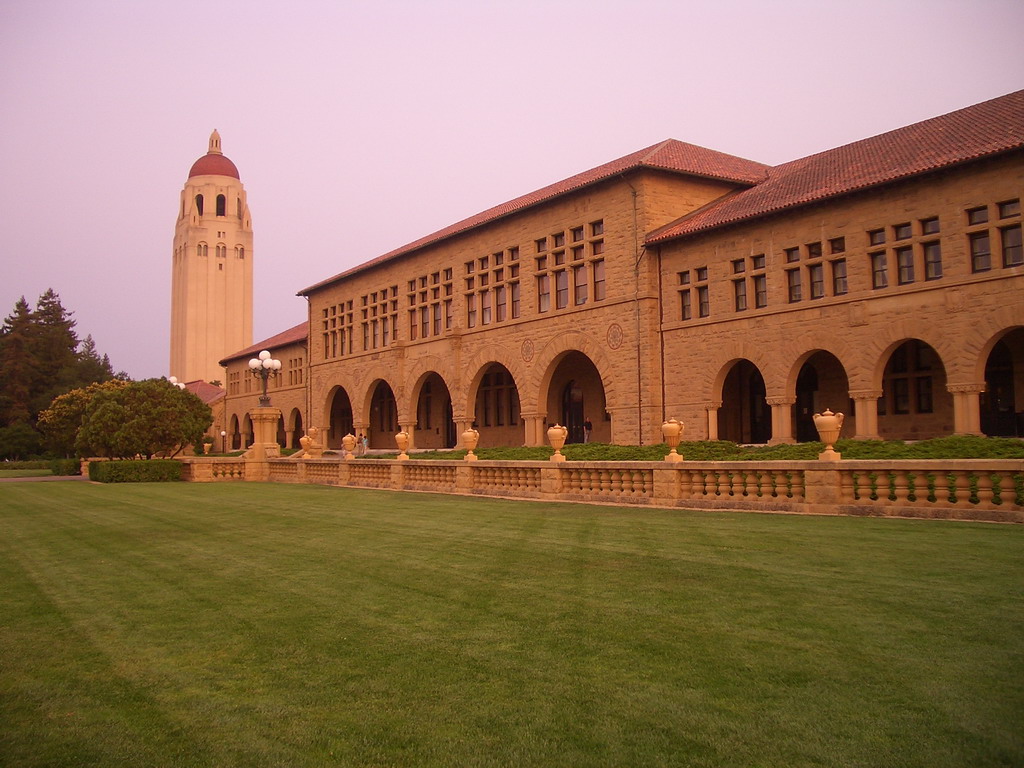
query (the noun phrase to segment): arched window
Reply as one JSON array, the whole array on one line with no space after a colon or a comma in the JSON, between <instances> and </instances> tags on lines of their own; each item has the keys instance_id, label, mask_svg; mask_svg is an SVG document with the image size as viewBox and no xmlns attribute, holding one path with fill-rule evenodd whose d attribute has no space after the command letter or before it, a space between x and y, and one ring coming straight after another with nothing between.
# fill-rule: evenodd
<instances>
[{"instance_id":1,"label":"arched window","mask_svg":"<svg viewBox=\"0 0 1024 768\"><path fill-rule=\"evenodd\" d=\"M217 196L216 201L216 214L218 217L222 217L226 215L226 197L222 194Z\"/></svg>"},{"instance_id":2,"label":"arched window","mask_svg":"<svg viewBox=\"0 0 1024 768\"><path fill-rule=\"evenodd\" d=\"M208 255L208 247L206 243L201 243L197 245L197 256L203 257Z\"/></svg>"},{"instance_id":3,"label":"arched window","mask_svg":"<svg viewBox=\"0 0 1024 768\"><path fill-rule=\"evenodd\" d=\"M204 211L204 199L202 194L197 194L195 198L195 203L197 211L199 216L202 216Z\"/></svg>"},{"instance_id":4,"label":"arched window","mask_svg":"<svg viewBox=\"0 0 1024 768\"><path fill-rule=\"evenodd\" d=\"M242 203L240 197L236 199L236 210L237 218L240 219L242 218Z\"/></svg>"},{"instance_id":5,"label":"arched window","mask_svg":"<svg viewBox=\"0 0 1024 768\"><path fill-rule=\"evenodd\" d=\"M240 259L245 259L245 250L243 246L236 246L236 256Z\"/></svg>"}]
</instances>

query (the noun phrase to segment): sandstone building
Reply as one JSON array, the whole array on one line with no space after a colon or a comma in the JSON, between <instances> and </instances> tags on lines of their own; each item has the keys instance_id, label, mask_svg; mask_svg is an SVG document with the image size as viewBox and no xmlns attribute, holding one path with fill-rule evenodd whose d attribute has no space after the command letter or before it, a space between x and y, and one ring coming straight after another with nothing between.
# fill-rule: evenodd
<instances>
[{"instance_id":1,"label":"sandstone building","mask_svg":"<svg viewBox=\"0 0 1024 768\"><path fill-rule=\"evenodd\" d=\"M676 141L665 141L505 203L301 290L309 309L309 322L223 358L227 371L226 420L235 446L247 441L246 414L255 404L258 385L247 373L247 359L265 347L286 365L270 391L283 413L279 439L292 446L306 425L326 430L328 447L337 447L346 432L367 433L372 447L393 448L393 434L404 427L417 448L451 447L465 428L475 423L483 445L541 445L547 425L559 422L578 440L589 417L595 442L658 443L662 421L671 416L685 421L687 439L718 438L757 443L816 439L810 416L826 407L848 413L844 437L913 439L958 433L1005 435L1024 434L1024 278L1020 202L1024 185L1024 91L775 167Z\"/></svg>"},{"instance_id":2,"label":"sandstone building","mask_svg":"<svg viewBox=\"0 0 1024 768\"><path fill-rule=\"evenodd\" d=\"M222 153L220 136L215 129L210 138L208 152L193 164L181 194L173 244L170 356L169 374L184 382L221 380L224 376L218 361L224 356L252 343L253 232L246 196L236 165Z\"/></svg>"}]
</instances>

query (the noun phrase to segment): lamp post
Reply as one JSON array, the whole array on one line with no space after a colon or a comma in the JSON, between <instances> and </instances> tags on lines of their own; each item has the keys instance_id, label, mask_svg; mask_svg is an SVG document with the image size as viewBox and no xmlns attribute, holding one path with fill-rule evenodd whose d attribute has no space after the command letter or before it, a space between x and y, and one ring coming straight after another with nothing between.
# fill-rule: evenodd
<instances>
[{"instance_id":1,"label":"lamp post","mask_svg":"<svg viewBox=\"0 0 1024 768\"><path fill-rule=\"evenodd\" d=\"M249 361L249 368L253 376L262 381L262 394L259 399L259 407L264 408L270 406L270 398L267 393L268 380L278 374L281 368L281 360L273 359L269 351L264 350L259 353L258 358L254 358Z\"/></svg>"},{"instance_id":2,"label":"lamp post","mask_svg":"<svg viewBox=\"0 0 1024 768\"><path fill-rule=\"evenodd\" d=\"M183 391L187 386L183 383L179 382L175 376L170 376L168 380L173 386Z\"/></svg>"},{"instance_id":3,"label":"lamp post","mask_svg":"<svg viewBox=\"0 0 1024 768\"><path fill-rule=\"evenodd\" d=\"M222 438L222 453L227 453L226 446L226 436L227 434L225 430L221 430L220 435Z\"/></svg>"}]
</instances>

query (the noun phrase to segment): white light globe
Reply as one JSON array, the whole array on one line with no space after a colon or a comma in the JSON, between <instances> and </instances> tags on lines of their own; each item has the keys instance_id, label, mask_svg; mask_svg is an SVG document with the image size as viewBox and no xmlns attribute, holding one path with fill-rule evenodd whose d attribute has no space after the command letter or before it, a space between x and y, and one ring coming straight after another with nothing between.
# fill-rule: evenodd
<instances>
[{"instance_id":1,"label":"white light globe","mask_svg":"<svg viewBox=\"0 0 1024 768\"><path fill-rule=\"evenodd\" d=\"M260 352L258 356L260 360L264 361L271 358L271 353L266 350Z\"/></svg>"},{"instance_id":2,"label":"white light globe","mask_svg":"<svg viewBox=\"0 0 1024 768\"><path fill-rule=\"evenodd\" d=\"M254 370L259 369L263 363L258 359L254 358L249 361L249 367Z\"/></svg>"},{"instance_id":3,"label":"white light globe","mask_svg":"<svg viewBox=\"0 0 1024 768\"><path fill-rule=\"evenodd\" d=\"M273 368L273 359L262 359L262 367L269 370Z\"/></svg>"},{"instance_id":4,"label":"white light globe","mask_svg":"<svg viewBox=\"0 0 1024 768\"><path fill-rule=\"evenodd\" d=\"M273 366L274 370L280 370L282 366L281 361L277 359L275 359L272 361L274 365Z\"/></svg>"}]
</instances>

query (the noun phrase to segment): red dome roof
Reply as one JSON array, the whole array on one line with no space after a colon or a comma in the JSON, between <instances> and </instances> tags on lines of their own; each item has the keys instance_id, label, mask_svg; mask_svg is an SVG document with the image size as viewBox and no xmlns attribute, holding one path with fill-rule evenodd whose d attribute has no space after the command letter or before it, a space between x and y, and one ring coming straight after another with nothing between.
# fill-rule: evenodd
<instances>
[{"instance_id":1,"label":"red dome roof","mask_svg":"<svg viewBox=\"0 0 1024 768\"><path fill-rule=\"evenodd\" d=\"M232 161L222 154L211 152L199 158L192 166L188 178L205 175L214 175L227 176L239 179L239 174L235 165Z\"/></svg>"}]
</instances>

